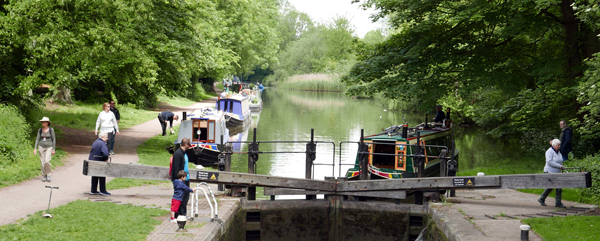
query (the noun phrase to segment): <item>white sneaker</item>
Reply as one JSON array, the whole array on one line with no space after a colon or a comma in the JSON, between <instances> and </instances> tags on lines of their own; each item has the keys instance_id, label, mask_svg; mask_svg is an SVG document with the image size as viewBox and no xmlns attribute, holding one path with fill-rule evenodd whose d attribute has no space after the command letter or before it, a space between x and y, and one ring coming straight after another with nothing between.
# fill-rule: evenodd
<instances>
[{"instance_id":1,"label":"white sneaker","mask_svg":"<svg viewBox=\"0 0 600 241\"><path fill-rule=\"evenodd\" d=\"M170 222L173 223L177 223L176 219L171 219Z\"/></svg>"},{"instance_id":2,"label":"white sneaker","mask_svg":"<svg viewBox=\"0 0 600 241\"><path fill-rule=\"evenodd\" d=\"M47 180L47 176L43 176L42 178L42 182L46 182Z\"/></svg>"},{"instance_id":3,"label":"white sneaker","mask_svg":"<svg viewBox=\"0 0 600 241\"><path fill-rule=\"evenodd\" d=\"M110 151L109 155L115 155L114 151Z\"/></svg>"}]
</instances>

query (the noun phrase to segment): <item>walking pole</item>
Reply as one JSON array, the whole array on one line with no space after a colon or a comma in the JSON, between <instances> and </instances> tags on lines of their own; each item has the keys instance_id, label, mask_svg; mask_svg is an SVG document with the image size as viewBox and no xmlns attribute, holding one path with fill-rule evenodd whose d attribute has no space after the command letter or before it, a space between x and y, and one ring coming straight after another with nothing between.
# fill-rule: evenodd
<instances>
[{"instance_id":1,"label":"walking pole","mask_svg":"<svg viewBox=\"0 0 600 241\"><path fill-rule=\"evenodd\" d=\"M44 210L43 215L42 217L47 218L53 218L53 215L49 214L49 211L51 199L52 193L52 189L59 189L59 187L49 186L45 186L45 188L50 188L51 192L50 191L50 195L47 211L45 211Z\"/></svg>"}]
</instances>

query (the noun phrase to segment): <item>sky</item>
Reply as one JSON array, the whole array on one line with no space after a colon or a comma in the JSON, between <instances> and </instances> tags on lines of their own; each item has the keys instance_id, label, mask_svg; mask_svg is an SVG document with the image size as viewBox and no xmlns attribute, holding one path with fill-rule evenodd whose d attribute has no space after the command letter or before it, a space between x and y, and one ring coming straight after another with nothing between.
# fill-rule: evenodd
<instances>
[{"instance_id":1,"label":"sky","mask_svg":"<svg viewBox=\"0 0 600 241\"><path fill-rule=\"evenodd\" d=\"M322 23L327 21L338 15L344 15L348 17L355 29L355 35L361 38L363 38L365 34L371 30L381 28L381 24L377 22L373 23L369 17L375 11L372 9L365 11L360 8L358 3L351 4L352 0L288 0L295 8L296 10L307 13L313 20L313 21Z\"/></svg>"}]
</instances>

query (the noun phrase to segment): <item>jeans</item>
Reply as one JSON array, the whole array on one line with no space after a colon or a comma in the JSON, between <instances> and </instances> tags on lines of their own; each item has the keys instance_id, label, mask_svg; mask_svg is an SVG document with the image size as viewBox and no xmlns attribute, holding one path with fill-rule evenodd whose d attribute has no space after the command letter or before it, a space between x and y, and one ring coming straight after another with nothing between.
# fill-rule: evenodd
<instances>
[{"instance_id":1,"label":"jeans","mask_svg":"<svg viewBox=\"0 0 600 241\"><path fill-rule=\"evenodd\" d=\"M113 130L112 138L110 134L109 136L109 141L108 145L109 151L111 151L112 153L114 146L116 134L116 129Z\"/></svg>"}]
</instances>

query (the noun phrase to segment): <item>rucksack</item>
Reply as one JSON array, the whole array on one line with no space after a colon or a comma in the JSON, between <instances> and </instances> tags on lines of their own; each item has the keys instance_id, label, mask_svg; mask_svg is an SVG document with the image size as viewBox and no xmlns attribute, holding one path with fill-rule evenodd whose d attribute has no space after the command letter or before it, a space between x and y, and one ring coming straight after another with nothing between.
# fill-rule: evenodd
<instances>
[{"instance_id":1,"label":"rucksack","mask_svg":"<svg viewBox=\"0 0 600 241\"><path fill-rule=\"evenodd\" d=\"M169 174L169 178L172 179L172 168L173 156L171 156L170 159L170 165Z\"/></svg>"},{"instance_id":2,"label":"rucksack","mask_svg":"<svg viewBox=\"0 0 600 241\"><path fill-rule=\"evenodd\" d=\"M50 139L53 140L52 137L53 136L52 133L54 132L52 128L53 127L49 127L49 133L51 133L51 135ZM38 133L39 136L41 136L42 132L42 128L39 128Z\"/></svg>"}]
</instances>

